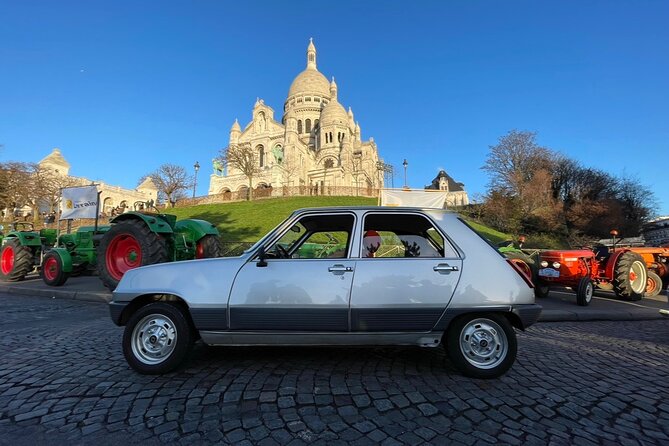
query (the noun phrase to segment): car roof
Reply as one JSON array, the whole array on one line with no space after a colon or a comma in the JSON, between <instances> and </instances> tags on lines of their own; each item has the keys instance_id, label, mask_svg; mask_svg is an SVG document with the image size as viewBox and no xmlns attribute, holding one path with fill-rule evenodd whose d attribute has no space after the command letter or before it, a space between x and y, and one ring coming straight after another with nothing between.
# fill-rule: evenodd
<instances>
[{"instance_id":1,"label":"car roof","mask_svg":"<svg viewBox=\"0 0 669 446\"><path fill-rule=\"evenodd\" d=\"M456 214L456 212L447 209L433 208L426 208L401 206L379 206L361 205L359 206L337 206L315 207L303 208L295 210L293 214L309 212L320 212L343 211L370 211L393 212L401 211L402 212L414 212L418 211L429 212L437 212L451 214Z\"/></svg>"}]
</instances>

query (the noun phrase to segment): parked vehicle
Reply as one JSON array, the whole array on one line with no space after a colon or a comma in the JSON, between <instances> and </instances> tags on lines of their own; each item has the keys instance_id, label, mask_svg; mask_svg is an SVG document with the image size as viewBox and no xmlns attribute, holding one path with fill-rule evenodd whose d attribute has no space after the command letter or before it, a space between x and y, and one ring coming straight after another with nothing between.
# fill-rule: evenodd
<instances>
[{"instance_id":1,"label":"parked vehicle","mask_svg":"<svg viewBox=\"0 0 669 446\"><path fill-rule=\"evenodd\" d=\"M640 256L627 248L615 248L615 241L612 251L603 246L593 250L588 249L572 250L552 250L541 252L540 257L538 279L535 290L538 297L544 297L548 295L550 287L557 285L571 288L576 292L577 304L581 306L588 306L592 299L595 287L607 290L613 290L616 295L634 301L642 298L646 289L647 273L645 264ZM612 231L612 235L617 236L617 231Z\"/></svg>"},{"instance_id":2,"label":"parked vehicle","mask_svg":"<svg viewBox=\"0 0 669 446\"><path fill-rule=\"evenodd\" d=\"M646 285L645 295L650 297L658 295L669 282L669 247L633 247L629 250L642 257L648 270L647 287Z\"/></svg>"},{"instance_id":3,"label":"parked vehicle","mask_svg":"<svg viewBox=\"0 0 669 446\"><path fill-rule=\"evenodd\" d=\"M0 250L0 281L13 282L24 280L25 276L33 271L41 262L42 253L54 245L56 241L56 229L43 229L36 231L32 223L28 222L16 222L11 225L10 230L6 233L2 239L2 244Z\"/></svg>"},{"instance_id":4,"label":"parked vehicle","mask_svg":"<svg viewBox=\"0 0 669 446\"><path fill-rule=\"evenodd\" d=\"M110 311L113 322L125 327L122 344L126 360L137 372L149 374L165 373L179 366L197 337L209 345L412 345L431 348L444 346L455 366L468 376L487 378L499 377L511 367L518 351L514 328L524 330L538 320L542 308L535 304L531 280L455 214L444 210L423 210L412 208L364 207L304 209L297 211L240 256L146 266L127 271L113 293Z\"/></svg>"},{"instance_id":5,"label":"parked vehicle","mask_svg":"<svg viewBox=\"0 0 669 446\"><path fill-rule=\"evenodd\" d=\"M107 288L114 290L122 276L129 270L136 267L174 261L218 257L221 253L219 233L215 226L207 221L195 219L186 219L178 221L176 216L167 214L152 214L132 211L124 213L111 220L111 227L102 236L97 252L97 267L100 279Z\"/></svg>"}]
</instances>

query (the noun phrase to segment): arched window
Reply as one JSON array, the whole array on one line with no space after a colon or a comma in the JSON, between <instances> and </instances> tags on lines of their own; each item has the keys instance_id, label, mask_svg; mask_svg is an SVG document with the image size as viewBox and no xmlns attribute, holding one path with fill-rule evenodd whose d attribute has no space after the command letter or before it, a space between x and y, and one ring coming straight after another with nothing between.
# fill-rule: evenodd
<instances>
[{"instance_id":1,"label":"arched window","mask_svg":"<svg viewBox=\"0 0 669 446\"><path fill-rule=\"evenodd\" d=\"M265 162L264 146L260 145L259 144L256 148L258 154L259 160L259 166L262 167L264 166Z\"/></svg>"},{"instance_id":2,"label":"arched window","mask_svg":"<svg viewBox=\"0 0 669 446\"><path fill-rule=\"evenodd\" d=\"M327 132L325 135L326 144L329 143L329 139L328 134Z\"/></svg>"},{"instance_id":3,"label":"arched window","mask_svg":"<svg viewBox=\"0 0 669 446\"><path fill-rule=\"evenodd\" d=\"M329 136L330 142L333 142L333 136L332 132L329 132Z\"/></svg>"},{"instance_id":4,"label":"arched window","mask_svg":"<svg viewBox=\"0 0 669 446\"><path fill-rule=\"evenodd\" d=\"M316 129L318 127L319 121L317 118L314 122L314 129Z\"/></svg>"},{"instance_id":5,"label":"arched window","mask_svg":"<svg viewBox=\"0 0 669 446\"><path fill-rule=\"evenodd\" d=\"M306 129L306 133L310 133L311 131L311 121L310 119L306 119L305 124Z\"/></svg>"},{"instance_id":6,"label":"arched window","mask_svg":"<svg viewBox=\"0 0 669 446\"><path fill-rule=\"evenodd\" d=\"M298 124L297 128L298 134L301 134L302 132L302 121L300 120L298 120Z\"/></svg>"}]
</instances>

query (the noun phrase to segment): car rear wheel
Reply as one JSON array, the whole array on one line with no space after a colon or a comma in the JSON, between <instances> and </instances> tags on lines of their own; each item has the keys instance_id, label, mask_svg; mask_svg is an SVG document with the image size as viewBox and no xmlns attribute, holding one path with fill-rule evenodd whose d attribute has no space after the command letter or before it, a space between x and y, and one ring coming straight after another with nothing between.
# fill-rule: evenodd
<instances>
[{"instance_id":1,"label":"car rear wheel","mask_svg":"<svg viewBox=\"0 0 669 446\"><path fill-rule=\"evenodd\" d=\"M576 293L577 301L578 306L588 306L592 300L594 292L594 286L592 282L589 277L584 277L580 279Z\"/></svg>"},{"instance_id":2,"label":"car rear wheel","mask_svg":"<svg viewBox=\"0 0 669 446\"><path fill-rule=\"evenodd\" d=\"M505 373L513 364L516 358L517 350L517 342L515 332L507 319L501 315L489 313L465 315L455 320L450 326L446 335L446 347L448 355L458 369L465 375L476 378L488 379L498 377Z\"/></svg>"},{"instance_id":3,"label":"car rear wheel","mask_svg":"<svg viewBox=\"0 0 669 446\"><path fill-rule=\"evenodd\" d=\"M537 283L534 290L535 292L535 297L539 298L543 298L548 297L550 291L550 287L548 285L541 283Z\"/></svg>"},{"instance_id":4,"label":"car rear wheel","mask_svg":"<svg viewBox=\"0 0 669 446\"><path fill-rule=\"evenodd\" d=\"M188 321L182 310L176 306L165 302L159 302L140 307L130 318L125 328L123 339L123 353L129 365L138 372L142 374L160 374L169 372L179 366L189 352L193 342L192 330Z\"/></svg>"},{"instance_id":5,"label":"car rear wheel","mask_svg":"<svg viewBox=\"0 0 669 446\"><path fill-rule=\"evenodd\" d=\"M661 292L663 284L661 279L656 273L652 271L648 271L647 284L645 292L645 297L652 297L657 295Z\"/></svg>"},{"instance_id":6,"label":"car rear wheel","mask_svg":"<svg viewBox=\"0 0 669 446\"><path fill-rule=\"evenodd\" d=\"M63 270L62 260L58 254L50 251L43 257L42 266L40 270L40 275L45 283L50 286L62 286L67 281L69 274Z\"/></svg>"}]
</instances>

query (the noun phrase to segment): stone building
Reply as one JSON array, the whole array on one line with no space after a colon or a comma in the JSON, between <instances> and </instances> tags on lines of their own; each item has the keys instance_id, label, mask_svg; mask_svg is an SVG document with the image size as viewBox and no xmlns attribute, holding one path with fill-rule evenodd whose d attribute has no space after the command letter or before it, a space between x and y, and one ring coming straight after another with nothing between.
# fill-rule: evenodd
<instances>
[{"instance_id":1,"label":"stone building","mask_svg":"<svg viewBox=\"0 0 669 446\"><path fill-rule=\"evenodd\" d=\"M290 86L280 121L275 116L275 111L260 99L256 101L252 113L252 120L242 128L236 119L232 126L229 139L229 146L244 145L252 149L261 172L252 180L256 189L272 189L271 195L282 195L290 190L297 194L355 194L374 191L383 186L383 179L377 147L373 139L362 141L361 128L350 107L346 110L338 99L338 87L333 77L330 82L317 68L317 55L315 46L310 39L306 54L306 68L295 78ZM245 175L230 165L226 169L214 162L214 171L210 179L209 195L242 192L250 186Z\"/></svg>"},{"instance_id":2,"label":"stone building","mask_svg":"<svg viewBox=\"0 0 669 446\"><path fill-rule=\"evenodd\" d=\"M661 216L646 223L641 230L647 246L669 246L669 216Z\"/></svg>"},{"instance_id":3,"label":"stone building","mask_svg":"<svg viewBox=\"0 0 669 446\"><path fill-rule=\"evenodd\" d=\"M130 210L134 209L134 204L138 202L145 202L150 201L157 202L157 188L151 179L148 178L134 190L111 185L101 181L94 181L98 186L98 190L102 192L100 196L100 211L109 216L117 211ZM69 176L70 165L65 159L58 148L54 148L52 152L38 163L41 168L50 170L63 177L63 184L69 186L79 186L90 185L93 181L87 178Z\"/></svg>"},{"instance_id":4,"label":"stone building","mask_svg":"<svg viewBox=\"0 0 669 446\"><path fill-rule=\"evenodd\" d=\"M468 195L464 188L464 184L456 181L449 175L444 170L440 170L434 180L433 179L431 184L425 187L426 190L437 190L446 191L447 195L445 203L446 206L464 206L469 204Z\"/></svg>"}]
</instances>

